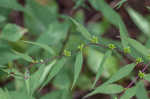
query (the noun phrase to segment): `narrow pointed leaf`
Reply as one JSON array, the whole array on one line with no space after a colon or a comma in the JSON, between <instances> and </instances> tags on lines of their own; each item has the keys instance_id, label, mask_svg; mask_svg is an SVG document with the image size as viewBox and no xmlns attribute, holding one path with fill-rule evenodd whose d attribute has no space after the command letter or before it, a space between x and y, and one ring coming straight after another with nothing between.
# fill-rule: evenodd
<instances>
[{"instance_id":1,"label":"narrow pointed leaf","mask_svg":"<svg viewBox=\"0 0 150 99\"><path fill-rule=\"evenodd\" d=\"M137 83L136 88L136 95L137 99L149 99L147 93L146 88L145 90L144 83L141 81Z\"/></svg>"},{"instance_id":2,"label":"narrow pointed leaf","mask_svg":"<svg viewBox=\"0 0 150 99\"><path fill-rule=\"evenodd\" d=\"M144 79L150 82L150 74L145 74Z\"/></svg>"},{"instance_id":3,"label":"narrow pointed leaf","mask_svg":"<svg viewBox=\"0 0 150 99\"><path fill-rule=\"evenodd\" d=\"M0 7L12 9L20 11L24 11L25 9L24 10L23 6L20 5L17 1L18 0L0 0Z\"/></svg>"},{"instance_id":4,"label":"narrow pointed leaf","mask_svg":"<svg viewBox=\"0 0 150 99\"><path fill-rule=\"evenodd\" d=\"M134 95L135 97L136 91L136 87L132 87L132 88L127 89L123 95L122 95L120 99L131 99Z\"/></svg>"},{"instance_id":5,"label":"narrow pointed leaf","mask_svg":"<svg viewBox=\"0 0 150 99\"><path fill-rule=\"evenodd\" d=\"M130 45L134 48L140 53L144 56L146 56L146 58L149 54L150 53L148 49L143 45L139 42L133 39L129 38L128 37L128 41Z\"/></svg>"},{"instance_id":6,"label":"narrow pointed leaf","mask_svg":"<svg viewBox=\"0 0 150 99\"><path fill-rule=\"evenodd\" d=\"M120 93L125 89L121 86L116 84L104 84L98 87L93 91L84 97L88 97L99 93L106 94L115 94Z\"/></svg>"},{"instance_id":7,"label":"narrow pointed leaf","mask_svg":"<svg viewBox=\"0 0 150 99\"><path fill-rule=\"evenodd\" d=\"M124 26L123 27L120 23L119 25L120 33L121 42L123 46L123 48L128 48L128 44L127 40L128 38L128 34L127 36L128 33Z\"/></svg>"},{"instance_id":8,"label":"narrow pointed leaf","mask_svg":"<svg viewBox=\"0 0 150 99\"><path fill-rule=\"evenodd\" d=\"M96 75L96 78L92 86L92 88L94 88L96 84L96 83L100 77L104 69L103 66L108 58L109 57L111 56L112 52L111 50L110 50L106 52L102 60L102 62L101 62Z\"/></svg>"},{"instance_id":9,"label":"narrow pointed leaf","mask_svg":"<svg viewBox=\"0 0 150 99\"><path fill-rule=\"evenodd\" d=\"M137 64L131 63L133 64L129 64L123 67L110 78L106 83L112 83L117 81L125 77L130 74L136 65Z\"/></svg>"},{"instance_id":10,"label":"narrow pointed leaf","mask_svg":"<svg viewBox=\"0 0 150 99\"><path fill-rule=\"evenodd\" d=\"M150 29L149 26L150 28L150 23L147 21L149 20L147 20L141 15L137 12L131 8L128 7L127 10L130 16L134 22L143 33L146 33L144 34L150 37Z\"/></svg>"},{"instance_id":11,"label":"narrow pointed leaf","mask_svg":"<svg viewBox=\"0 0 150 99\"><path fill-rule=\"evenodd\" d=\"M42 86L42 87L49 83L50 80L57 75L64 65L66 60L66 58L64 57L58 61L55 65L56 66L53 66L48 76L47 77L47 78L44 82Z\"/></svg>"},{"instance_id":12,"label":"narrow pointed leaf","mask_svg":"<svg viewBox=\"0 0 150 99\"><path fill-rule=\"evenodd\" d=\"M128 42L125 42L126 37L128 37L128 32L124 23L122 19L118 13L105 2L105 0L89 0L89 1L95 9L101 12L108 21L114 25L119 29L120 29L120 34L122 42L124 48L126 48L128 44L126 43Z\"/></svg>"},{"instance_id":13,"label":"narrow pointed leaf","mask_svg":"<svg viewBox=\"0 0 150 99\"><path fill-rule=\"evenodd\" d=\"M31 88L30 86L31 90L31 96L35 91L36 89L42 85L43 82L44 84L44 81L48 75L48 74L50 71L52 67L56 62L56 60L53 60L50 64L46 66L42 65L32 76L31 74L30 83Z\"/></svg>"},{"instance_id":14,"label":"narrow pointed leaf","mask_svg":"<svg viewBox=\"0 0 150 99\"><path fill-rule=\"evenodd\" d=\"M18 41L20 38L21 40L21 38L27 31L27 29L22 28L18 26L15 24L7 24L2 31L2 35L1 33L0 38L14 42Z\"/></svg>"},{"instance_id":15,"label":"narrow pointed leaf","mask_svg":"<svg viewBox=\"0 0 150 99\"><path fill-rule=\"evenodd\" d=\"M51 54L55 55L55 52L50 46L43 44L35 42L27 41L23 41L23 42L34 45L38 46L44 49L50 53Z\"/></svg>"},{"instance_id":16,"label":"narrow pointed leaf","mask_svg":"<svg viewBox=\"0 0 150 99\"><path fill-rule=\"evenodd\" d=\"M75 83L76 83L82 68L83 59L82 52L78 52L78 54L77 54L75 63L74 68L74 78L72 88L74 87Z\"/></svg>"},{"instance_id":17,"label":"narrow pointed leaf","mask_svg":"<svg viewBox=\"0 0 150 99\"><path fill-rule=\"evenodd\" d=\"M78 32L80 32L83 36L84 37L88 40L91 40L91 35L85 27L79 23L74 19L70 17L68 18L76 25Z\"/></svg>"},{"instance_id":18,"label":"narrow pointed leaf","mask_svg":"<svg viewBox=\"0 0 150 99\"><path fill-rule=\"evenodd\" d=\"M113 24L117 27L119 28L119 24L122 25L122 28L123 26L125 30L126 28L119 14L104 1L106 0L89 0L89 1L96 10L100 11L109 22ZM126 29L125 31L127 31Z\"/></svg>"},{"instance_id":19,"label":"narrow pointed leaf","mask_svg":"<svg viewBox=\"0 0 150 99\"><path fill-rule=\"evenodd\" d=\"M29 55L18 52L14 50L12 50L17 56L29 62L33 62L32 56L31 58Z\"/></svg>"}]
</instances>

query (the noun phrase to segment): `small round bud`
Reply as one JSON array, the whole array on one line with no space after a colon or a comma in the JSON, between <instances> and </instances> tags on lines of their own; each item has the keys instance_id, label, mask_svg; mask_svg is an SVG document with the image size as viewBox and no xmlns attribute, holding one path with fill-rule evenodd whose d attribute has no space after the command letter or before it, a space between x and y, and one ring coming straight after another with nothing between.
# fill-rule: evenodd
<instances>
[{"instance_id":1,"label":"small round bud","mask_svg":"<svg viewBox=\"0 0 150 99\"><path fill-rule=\"evenodd\" d=\"M125 54L130 53L131 53L130 47L126 47L128 48L124 48L124 52Z\"/></svg>"},{"instance_id":2,"label":"small round bud","mask_svg":"<svg viewBox=\"0 0 150 99\"><path fill-rule=\"evenodd\" d=\"M91 40L92 43L98 43L98 37L94 36L93 36Z\"/></svg>"},{"instance_id":3,"label":"small round bud","mask_svg":"<svg viewBox=\"0 0 150 99\"><path fill-rule=\"evenodd\" d=\"M32 60L32 63L36 64L40 62L37 60Z\"/></svg>"},{"instance_id":4,"label":"small round bud","mask_svg":"<svg viewBox=\"0 0 150 99\"><path fill-rule=\"evenodd\" d=\"M141 71L139 71L138 75L142 80L144 78L145 74Z\"/></svg>"},{"instance_id":5,"label":"small round bud","mask_svg":"<svg viewBox=\"0 0 150 99\"><path fill-rule=\"evenodd\" d=\"M78 48L78 50L79 48L81 52L82 51L84 47L84 44L83 43L79 45Z\"/></svg>"},{"instance_id":6,"label":"small round bud","mask_svg":"<svg viewBox=\"0 0 150 99\"><path fill-rule=\"evenodd\" d=\"M67 50L64 50L64 55L67 56L71 56L71 52Z\"/></svg>"},{"instance_id":7,"label":"small round bud","mask_svg":"<svg viewBox=\"0 0 150 99\"><path fill-rule=\"evenodd\" d=\"M141 57L138 57L136 60L136 64L138 64L142 62L143 61Z\"/></svg>"},{"instance_id":8,"label":"small round bud","mask_svg":"<svg viewBox=\"0 0 150 99\"><path fill-rule=\"evenodd\" d=\"M42 59L40 59L40 63L43 63L45 61Z\"/></svg>"},{"instance_id":9,"label":"small round bud","mask_svg":"<svg viewBox=\"0 0 150 99\"><path fill-rule=\"evenodd\" d=\"M116 48L117 47L113 44L109 44L108 47L112 50Z\"/></svg>"}]
</instances>

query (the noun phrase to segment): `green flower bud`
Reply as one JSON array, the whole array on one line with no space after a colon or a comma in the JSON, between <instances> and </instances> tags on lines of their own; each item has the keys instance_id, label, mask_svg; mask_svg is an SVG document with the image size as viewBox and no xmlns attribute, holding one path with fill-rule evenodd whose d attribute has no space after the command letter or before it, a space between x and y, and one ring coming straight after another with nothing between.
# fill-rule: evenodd
<instances>
[{"instance_id":1,"label":"green flower bud","mask_svg":"<svg viewBox=\"0 0 150 99\"><path fill-rule=\"evenodd\" d=\"M36 64L40 62L37 60L32 60L32 63Z\"/></svg>"},{"instance_id":2,"label":"green flower bud","mask_svg":"<svg viewBox=\"0 0 150 99\"><path fill-rule=\"evenodd\" d=\"M108 47L112 50L116 48L117 47L113 44L109 44Z\"/></svg>"},{"instance_id":3,"label":"green flower bud","mask_svg":"<svg viewBox=\"0 0 150 99\"><path fill-rule=\"evenodd\" d=\"M124 48L124 52L125 54L130 53L131 53L130 47L126 47L128 48Z\"/></svg>"},{"instance_id":4,"label":"green flower bud","mask_svg":"<svg viewBox=\"0 0 150 99\"><path fill-rule=\"evenodd\" d=\"M43 63L45 61L42 59L40 59L40 63Z\"/></svg>"},{"instance_id":5,"label":"green flower bud","mask_svg":"<svg viewBox=\"0 0 150 99\"><path fill-rule=\"evenodd\" d=\"M98 43L98 37L94 36L93 36L91 40L92 43Z\"/></svg>"},{"instance_id":6,"label":"green flower bud","mask_svg":"<svg viewBox=\"0 0 150 99\"><path fill-rule=\"evenodd\" d=\"M141 71L139 71L138 75L142 80L144 78L145 74Z\"/></svg>"},{"instance_id":7,"label":"green flower bud","mask_svg":"<svg viewBox=\"0 0 150 99\"><path fill-rule=\"evenodd\" d=\"M71 56L71 52L67 50L64 50L64 55L67 56Z\"/></svg>"},{"instance_id":8,"label":"green flower bud","mask_svg":"<svg viewBox=\"0 0 150 99\"><path fill-rule=\"evenodd\" d=\"M84 44L83 43L79 45L78 48L78 50L79 48L81 52L82 51L84 47Z\"/></svg>"},{"instance_id":9,"label":"green flower bud","mask_svg":"<svg viewBox=\"0 0 150 99\"><path fill-rule=\"evenodd\" d=\"M138 64L142 62L143 61L141 57L138 57L136 60L136 64Z\"/></svg>"}]
</instances>

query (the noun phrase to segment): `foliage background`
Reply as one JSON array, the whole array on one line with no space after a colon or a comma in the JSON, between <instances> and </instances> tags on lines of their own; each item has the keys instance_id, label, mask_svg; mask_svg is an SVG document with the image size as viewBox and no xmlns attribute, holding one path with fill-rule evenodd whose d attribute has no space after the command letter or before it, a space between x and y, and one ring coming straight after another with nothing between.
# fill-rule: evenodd
<instances>
[{"instance_id":1,"label":"foliage background","mask_svg":"<svg viewBox=\"0 0 150 99\"><path fill-rule=\"evenodd\" d=\"M147 64L149 60L147 57L149 53L150 43L150 27L149 23L150 17L149 15L150 11L149 9L150 1L146 0L128 0L122 3L118 0L104 0L107 2L102 4L103 0L38 0L0 0L0 72L0 85L2 89L0 91L0 97L4 97L1 99L10 99L10 95L14 99L18 99L22 98L27 99L34 99L33 96L37 99L81 99L86 95L92 91L92 85L95 80L98 73L98 67L104 60L108 49L102 46L88 46L82 51L83 59L78 51L78 46L84 44L89 44L89 38L88 33L95 37L94 43L99 43L106 46L113 43L118 49L122 51L129 46L131 47L131 51L130 55L126 55L122 52L115 51L108 57L103 65L104 69L103 70L102 77L97 81L96 86L103 84L105 82L122 67L128 64L135 62L137 58L142 58L144 64ZM138 74L138 72L144 68L141 64L137 64L131 74L120 80L114 83L121 85L126 88ZM116 99L116 96L120 97L123 94L105 94L111 90L106 90L106 92L100 92L97 94L87 98L88 99ZM145 80L150 79L149 76L143 80L144 84L140 82L136 85L142 87L144 91L149 89L149 82ZM139 92L137 90L136 95L137 99L148 99L149 91L138 96ZM55 68L50 71L47 70L51 69L51 64L55 64ZM76 83L72 90L71 89L74 79ZM69 57L63 57L64 50L68 51L64 54ZM130 40L127 40L128 37L134 38ZM82 67L73 68L79 66L80 62ZM149 69L147 69L145 73L149 73ZM72 21L68 16L73 17ZM46 76L41 76L44 72ZM80 59L76 58L76 54ZM120 7L115 5L120 4ZM134 43L133 39L137 40ZM77 76L76 81L74 76ZM28 77L31 78L28 82ZM39 90L39 85L42 90ZM76 63L77 59L80 60ZM69 55L71 50L71 56ZM45 68L46 66L50 68Z\"/></svg>"}]
</instances>

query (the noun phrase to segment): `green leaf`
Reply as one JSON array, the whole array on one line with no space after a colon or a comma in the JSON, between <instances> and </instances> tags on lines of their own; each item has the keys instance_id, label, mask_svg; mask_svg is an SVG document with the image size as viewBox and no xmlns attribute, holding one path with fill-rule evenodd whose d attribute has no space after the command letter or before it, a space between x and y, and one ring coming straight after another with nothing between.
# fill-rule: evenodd
<instances>
[{"instance_id":1,"label":"green leaf","mask_svg":"<svg viewBox=\"0 0 150 99\"><path fill-rule=\"evenodd\" d=\"M6 91L8 90L2 91L4 90L0 89L0 95L1 99L36 99L34 98L31 96L30 96L23 92L15 91Z\"/></svg>"},{"instance_id":2,"label":"green leaf","mask_svg":"<svg viewBox=\"0 0 150 99\"><path fill-rule=\"evenodd\" d=\"M84 0L76 0L75 3L74 9L75 9L83 5L84 5Z\"/></svg>"},{"instance_id":3,"label":"green leaf","mask_svg":"<svg viewBox=\"0 0 150 99\"><path fill-rule=\"evenodd\" d=\"M16 50L12 50L13 52L14 53L19 57L29 62L33 62L34 60L33 61L32 57L29 56L29 55L15 51Z\"/></svg>"},{"instance_id":4,"label":"green leaf","mask_svg":"<svg viewBox=\"0 0 150 99\"><path fill-rule=\"evenodd\" d=\"M150 24L148 20L147 20L141 15L137 12L132 9L133 8L128 7L127 10L130 16L139 29L144 33L146 34L144 35L148 35L146 36L150 37L150 27L149 29L150 25Z\"/></svg>"},{"instance_id":5,"label":"green leaf","mask_svg":"<svg viewBox=\"0 0 150 99\"><path fill-rule=\"evenodd\" d=\"M107 83L112 83L117 81L127 76L128 75L129 75L136 65L137 64L131 63L133 64L129 64L123 67L110 78L106 83L109 84Z\"/></svg>"},{"instance_id":6,"label":"green leaf","mask_svg":"<svg viewBox=\"0 0 150 99\"><path fill-rule=\"evenodd\" d=\"M74 19L70 17L68 18L76 25L78 32L80 32L83 36L84 37L88 40L91 40L92 36L91 35L85 27L79 23Z\"/></svg>"},{"instance_id":7,"label":"green leaf","mask_svg":"<svg viewBox=\"0 0 150 99\"><path fill-rule=\"evenodd\" d=\"M89 0L92 5L96 10L101 11L104 16L107 20L118 28L120 29L120 34L122 42L124 48L126 48L128 44L126 41L126 40L128 36L128 32L125 25L122 20L122 19L119 14L108 5L105 1L106 0Z\"/></svg>"},{"instance_id":8,"label":"green leaf","mask_svg":"<svg viewBox=\"0 0 150 99\"><path fill-rule=\"evenodd\" d=\"M0 65L0 68L6 68L8 66Z\"/></svg>"},{"instance_id":9,"label":"green leaf","mask_svg":"<svg viewBox=\"0 0 150 99\"><path fill-rule=\"evenodd\" d=\"M93 91L87 95L86 94L85 98L99 93L106 94L115 94L120 93L125 89L121 86L116 84L104 84L98 87Z\"/></svg>"},{"instance_id":10,"label":"green leaf","mask_svg":"<svg viewBox=\"0 0 150 99\"><path fill-rule=\"evenodd\" d=\"M30 86L31 90L30 88L31 92L30 90L32 96L32 94L33 94L36 89L42 85L42 82L43 84L45 79L46 81L46 76L47 78L48 74L50 71L52 67L56 62L56 60L53 60L50 64L46 66L46 67L42 65L43 66L39 66L41 67L32 75L31 74L30 83L31 88Z\"/></svg>"},{"instance_id":11,"label":"green leaf","mask_svg":"<svg viewBox=\"0 0 150 99\"><path fill-rule=\"evenodd\" d=\"M61 89L63 90L59 90L53 91L41 97L40 99L72 99L70 91L67 89Z\"/></svg>"},{"instance_id":12,"label":"green leaf","mask_svg":"<svg viewBox=\"0 0 150 99\"><path fill-rule=\"evenodd\" d=\"M118 2L115 6L115 7L119 8L128 0L122 0Z\"/></svg>"},{"instance_id":13,"label":"green leaf","mask_svg":"<svg viewBox=\"0 0 150 99\"><path fill-rule=\"evenodd\" d=\"M124 49L127 48L128 48L128 42L127 41L128 37L127 33L128 35L128 31L124 28L126 27L120 24L119 25L120 32L121 42L122 44Z\"/></svg>"},{"instance_id":14,"label":"green leaf","mask_svg":"<svg viewBox=\"0 0 150 99\"><path fill-rule=\"evenodd\" d=\"M148 49L143 45L137 41L133 39L129 38L128 37L128 41L130 45L134 48L140 53L144 56L146 56L146 58L149 54L150 53Z\"/></svg>"},{"instance_id":15,"label":"green leaf","mask_svg":"<svg viewBox=\"0 0 150 99\"><path fill-rule=\"evenodd\" d=\"M96 78L92 86L92 88L94 88L96 84L96 83L100 77L104 69L104 67L103 67L105 63L109 56L110 57L112 53L111 49L110 51L109 49L105 54L103 58L101 63L100 64L99 69L98 67L98 71L96 75Z\"/></svg>"},{"instance_id":16,"label":"green leaf","mask_svg":"<svg viewBox=\"0 0 150 99\"><path fill-rule=\"evenodd\" d=\"M35 42L27 41L23 41L23 42L34 45L38 46L44 49L50 53L50 54L55 55L56 53L55 52L50 46L43 44Z\"/></svg>"},{"instance_id":17,"label":"green leaf","mask_svg":"<svg viewBox=\"0 0 150 99\"><path fill-rule=\"evenodd\" d=\"M82 52L78 52L78 54L77 54L75 63L74 68L74 78L72 88L74 87L76 83L82 68L83 59Z\"/></svg>"},{"instance_id":18,"label":"green leaf","mask_svg":"<svg viewBox=\"0 0 150 99\"><path fill-rule=\"evenodd\" d=\"M9 94L8 91L3 91L0 87L0 97L3 99L11 99Z\"/></svg>"},{"instance_id":19,"label":"green leaf","mask_svg":"<svg viewBox=\"0 0 150 99\"><path fill-rule=\"evenodd\" d=\"M19 57L20 56L16 56L16 55L12 53L13 52L9 50L4 48L5 49L0 49L0 56L1 54L0 60L0 64L3 65L14 60L18 59Z\"/></svg>"},{"instance_id":20,"label":"green leaf","mask_svg":"<svg viewBox=\"0 0 150 99\"><path fill-rule=\"evenodd\" d=\"M131 99L136 93L136 87L131 87L133 88L128 88L125 92L121 97L120 99Z\"/></svg>"},{"instance_id":21,"label":"green leaf","mask_svg":"<svg viewBox=\"0 0 150 99\"><path fill-rule=\"evenodd\" d=\"M66 60L66 58L64 57L58 61L57 62L55 66L54 65L52 69L51 70L51 71L47 77L47 78L44 82L42 86L42 87L49 83L49 81L57 75L60 71L64 65Z\"/></svg>"},{"instance_id":22,"label":"green leaf","mask_svg":"<svg viewBox=\"0 0 150 99\"><path fill-rule=\"evenodd\" d=\"M14 42L18 41L20 38L21 40L21 38L24 34L25 33L27 32L27 29L22 28L14 24L7 24L2 31L2 33L0 37L0 38L8 40Z\"/></svg>"},{"instance_id":23,"label":"green leaf","mask_svg":"<svg viewBox=\"0 0 150 99\"><path fill-rule=\"evenodd\" d=\"M57 99L61 99L62 91L58 90L54 91L53 91L41 97L40 99L54 99L52 98Z\"/></svg>"},{"instance_id":24,"label":"green leaf","mask_svg":"<svg viewBox=\"0 0 150 99\"><path fill-rule=\"evenodd\" d=\"M150 83L150 74L145 74L144 79L145 80L149 81Z\"/></svg>"},{"instance_id":25,"label":"green leaf","mask_svg":"<svg viewBox=\"0 0 150 99\"><path fill-rule=\"evenodd\" d=\"M89 1L96 10L101 11L105 18L111 23L115 25L115 26L119 28L119 24L122 25L123 29L125 29L125 31L127 31L125 26L119 14L114 10L103 0L89 0Z\"/></svg>"},{"instance_id":26,"label":"green leaf","mask_svg":"<svg viewBox=\"0 0 150 99\"><path fill-rule=\"evenodd\" d=\"M49 5L43 5L38 2L39 1L31 0L26 0L26 4L25 5L26 9L28 12L24 14L24 21L25 27L27 27L30 31L30 32L35 34L40 33L45 33L49 25L49 24L53 24L53 22L57 21L58 8L56 1L49 1L51 2L47 4Z\"/></svg>"},{"instance_id":27,"label":"green leaf","mask_svg":"<svg viewBox=\"0 0 150 99\"><path fill-rule=\"evenodd\" d=\"M22 7L20 4L18 4L17 0L0 0L0 7L12 9L20 11L24 11L23 5Z\"/></svg>"},{"instance_id":28,"label":"green leaf","mask_svg":"<svg viewBox=\"0 0 150 99\"><path fill-rule=\"evenodd\" d=\"M137 99L149 99L147 93L147 92L144 86L144 82L142 81L141 81L137 83L136 88L136 95Z\"/></svg>"},{"instance_id":29,"label":"green leaf","mask_svg":"<svg viewBox=\"0 0 150 99\"><path fill-rule=\"evenodd\" d=\"M0 23L4 22L6 19L4 16L0 15Z\"/></svg>"},{"instance_id":30,"label":"green leaf","mask_svg":"<svg viewBox=\"0 0 150 99\"><path fill-rule=\"evenodd\" d=\"M30 96L23 92L15 91L10 91L9 94L10 94L10 98L8 99L36 99L34 98L31 96Z\"/></svg>"}]
</instances>

